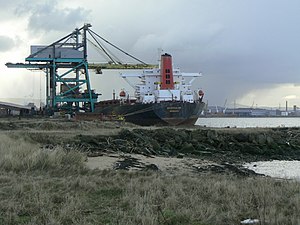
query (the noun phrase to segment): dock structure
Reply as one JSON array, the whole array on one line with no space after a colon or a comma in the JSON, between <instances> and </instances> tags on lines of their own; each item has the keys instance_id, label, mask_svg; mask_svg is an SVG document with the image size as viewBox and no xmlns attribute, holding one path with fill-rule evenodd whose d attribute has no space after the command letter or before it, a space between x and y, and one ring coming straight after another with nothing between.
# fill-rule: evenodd
<instances>
[{"instance_id":1,"label":"dock structure","mask_svg":"<svg viewBox=\"0 0 300 225\"><path fill-rule=\"evenodd\" d=\"M43 45L35 45L31 46L31 52L29 56L25 58L25 63L6 63L7 68L24 68L32 70L41 70L45 72L46 76L46 107L54 111L61 111L59 110L94 112L94 108L98 98L98 94L92 89L90 79L89 69L92 69L101 74L103 69L139 69L148 68L154 66L145 63L111 43L90 29L90 23L76 29L71 33L47 46ZM92 43L106 55L109 62L103 63L93 63L89 64L87 59L88 53L87 43ZM114 56L110 55L103 45L100 41L104 42L117 50L139 62L138 64L133 64L123 63Z\"/></svg>"},{"instance_id":2,"label":"dock structure","mask_svg":"<svg viewBox=\"0 0 300 225\"><path fill-rule=\"evenodd\" d=\"M50 108L55 109L64 107L71 109L75 107L78 111L80 107L86 111L94 111L94 103L97 99L97 95L92 92L89 76L87 57L87 38L86 40L87 31L90 25L86 23L82 28L78 29L48 46L31 46L31 54L25 59L26 63L6 63L7 67L12 68L42 69L46 74L46 105ZM84 92L80 94L80 88L84 86ZM83 78L79 76L83 74Z\"/></svg>"}]
</instances>

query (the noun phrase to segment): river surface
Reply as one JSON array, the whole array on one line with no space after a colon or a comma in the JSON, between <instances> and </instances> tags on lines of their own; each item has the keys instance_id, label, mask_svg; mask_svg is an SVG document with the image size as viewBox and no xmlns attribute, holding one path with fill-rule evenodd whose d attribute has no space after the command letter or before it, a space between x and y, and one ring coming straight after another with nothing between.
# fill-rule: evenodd
<instances>
[{"instance_id":1,"label":"river surface","mask_svg":"<svg viewBox=\"0 0 300 225\"><path fill-rule=\"evenodd\" d=\"M200 117L196 122L195 126L196 125L202 126L219 128L224 127L235 127L242 128L253 127L251 128L259 127L263 128L268 127L300 127L300 117L249 117L245 118L239 117Z\"/></svg>"},{"instance_id":2,"label":"river surface","mask_svg":"<svg viewBox=\"0 0 300 225\"><path fill-rule=\"evenodd\" d=\"M293 179L299 181L300 181L300 161L288 161L278 160L274 160L272 161L262 161L245 164L244 167L245 167L254 171L257 173L266 175L271 177L278 178L289 179Z\"/></svg>"}]
</instances>

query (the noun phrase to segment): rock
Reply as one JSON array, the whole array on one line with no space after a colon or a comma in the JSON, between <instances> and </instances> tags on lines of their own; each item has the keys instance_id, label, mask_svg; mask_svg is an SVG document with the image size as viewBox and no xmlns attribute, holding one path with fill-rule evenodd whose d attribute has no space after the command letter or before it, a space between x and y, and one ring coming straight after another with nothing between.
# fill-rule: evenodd
<instances>
[{"instance_id":1,"label":"rock","mask_svg":"<svg viewBox=\"0 0 300 225\"><path fill-rule=\"evenodd\" d=\"M177 158L184 158L184 154L180 153L177 155Z\"/></svg>"},{"instance_id":2,"label":"rock","mask_svg":"<svg viewBox=\"0 0 300 225\"><path fill-rule=\"evenodd\" d=\"M211 156L212 154L212 152L206 151L197 151L197 153L199 153L201 155Z\"/></svg>"},{"instance_id":3,"label":"rock","mask_svg":"<svg viewBox=\"0 0 300 225\"><path fill-rule=\"evenodd\" d=\"M258 219L246 219L242 221L241 220L241 224L256 224L260 223Z\"/></svg>"},{"instance_id":4,"label":"rock","mask_svg":"<svg viewBox=\"0 0 300 225\"><path fill-rule=\"evenodd\" d=\"M227 129L190 129L192 130L167 128L159 129L135 129L131 130L122 129L118 134L110 136L100 135L80 135L76 136L74 146L86 152L92 152L115 151L151 155L171 156L178 157L183 157L183 155L198 156L204 159L213 160L217 162L226 161L235 162L265 160L277 158L284 159L293 159L300 158L300 151L297 150L300 148L300 129L293 130L271 129L239 129L235 130ZM31 138L34 140L41 141L34 137Z\"/></svg>"},{"instance_id":5,"label":"rock","mask_svg":"<svg viewBox=\"0 0 300 225\"><path fill-rule=\"evenodd\" d=\"M195 152L195 149L191 143L189 143L185 142L182 147L180 151L184 153L191 153Z\"/></svg>"},{"instance_id":6,"label":"rock","mask_svg":"<svg viewBox=\"0 0 300 225\"><path fill-rule=\"evenodd\" d=\"M158 165L152 164L148 164L150 165L145 165L145 167L141 170L147 171L149 170L153 171L157 171L160 169L156 166Z\"/></svg>"},{"instance_id":7,"label":"rock","mask_svg":"<svg viewBox=\"0 0 300 225\"><path fill-rule=\"evenodd\" d=\"M218 135L216 131L214 130L208 130L207 134L207 138L208 138L212 140L218 140Z\"/></svg>"},{"instance_id":8,"label":"rock","mask_svg":"<svg viewBox=\"0 0 300 225\"><path fill-rule=\"evenodd\" d=\"M272 137L268 136L267 135L266 141L268 145L270 145L274 144L274 139Z\"/></svg>"},{"instance_id":9,"label":"rock","mask_svg":"<svg viewBox=\"0 0 300 225\"><path fill-rule=\"evenodd\" d=\"M257 143L261 145L267 144L266 143L266 138L265 134L259 134L257 137Z\"/></svg>"},{"instance_id":10,"label":"rock","mask_svg":"<svg viewBox=\"0 0 300 225\"><path fill-rule=\"evenodd\" d=\"M213 164L202 166L194 166L195 169L199 172L207 172L220 173L233 174L245 177L250 176L260 176L260 174L257 174L253 171L243 167L232 164L226 163L223 163L219 164Z\"/></svg>"},{"instance_id":11,"label":"rock","mask_svg":"<svg viewBox=\"0 0 300 225\"><path fill-rule=\"evenodd\" d=\"M240 133L235 136L236 141L241 142L248 142L249 140L249 136L247 134L243 133Z\"/></svg>"}]
</instances>

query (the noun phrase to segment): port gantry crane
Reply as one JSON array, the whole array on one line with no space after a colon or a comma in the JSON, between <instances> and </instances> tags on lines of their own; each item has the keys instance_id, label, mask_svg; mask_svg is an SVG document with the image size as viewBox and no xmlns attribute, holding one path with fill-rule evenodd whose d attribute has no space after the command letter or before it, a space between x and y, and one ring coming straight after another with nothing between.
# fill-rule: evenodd
<instances>
[{"instance_id":1,"label":"port gantry crane","mask_svg":"<svg viewBox=\"0 0 300 225\"><path fill-rule=\"evenodd\" d=\"M91 87L89 75L89 69L94 69L98 75L102 73L102 69L141 69L152 68L156 66L147 64L121 49L108 41L90 29L90 23L85 25L53 43L47 46L31 46L31 54L25 59L25 63L6 63L7 68L24 68L32 70L43 70L46 74L46 106L48 110L57 111L63 109L70 111L77 111L81 110L94 112L94 105L97 101L98 95ZM87 42L92 44L101 51L110 62L104 63L88 63L87 56ZM123 64L99 42L105 42L126 55L139 62L138 64ZM95 43L87 37L89 33Z\"/></svg>"}]
</instances>

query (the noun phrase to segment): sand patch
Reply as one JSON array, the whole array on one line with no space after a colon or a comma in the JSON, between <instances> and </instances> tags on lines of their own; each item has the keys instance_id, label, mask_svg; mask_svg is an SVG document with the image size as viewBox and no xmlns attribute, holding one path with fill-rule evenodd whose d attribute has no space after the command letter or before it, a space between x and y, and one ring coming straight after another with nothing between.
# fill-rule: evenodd
<instances>
[{"instance_id":1,"label":"sand patch","mask_svg":"<svg viewBox=\"0 0 300 225\"><path fill-rule=\"evenodd\" d=\"M157 166L158 170L163 171L173 172L177 171L184 172L192 172L196 168L200 166L212 164L212 162L205 161L200 159L191 158L185 157L187 158L178 158L168 157L152 156L150 157L138 154L106 154L106 155L95 157L88 157L87 166L91 169L98 169L102 170L109 169L115 169L119 166L117 165L125 159L134 159L137 163L129 167L129 170L138 170L148 165L153 165Z\"/></svg>"}]
</instances>

